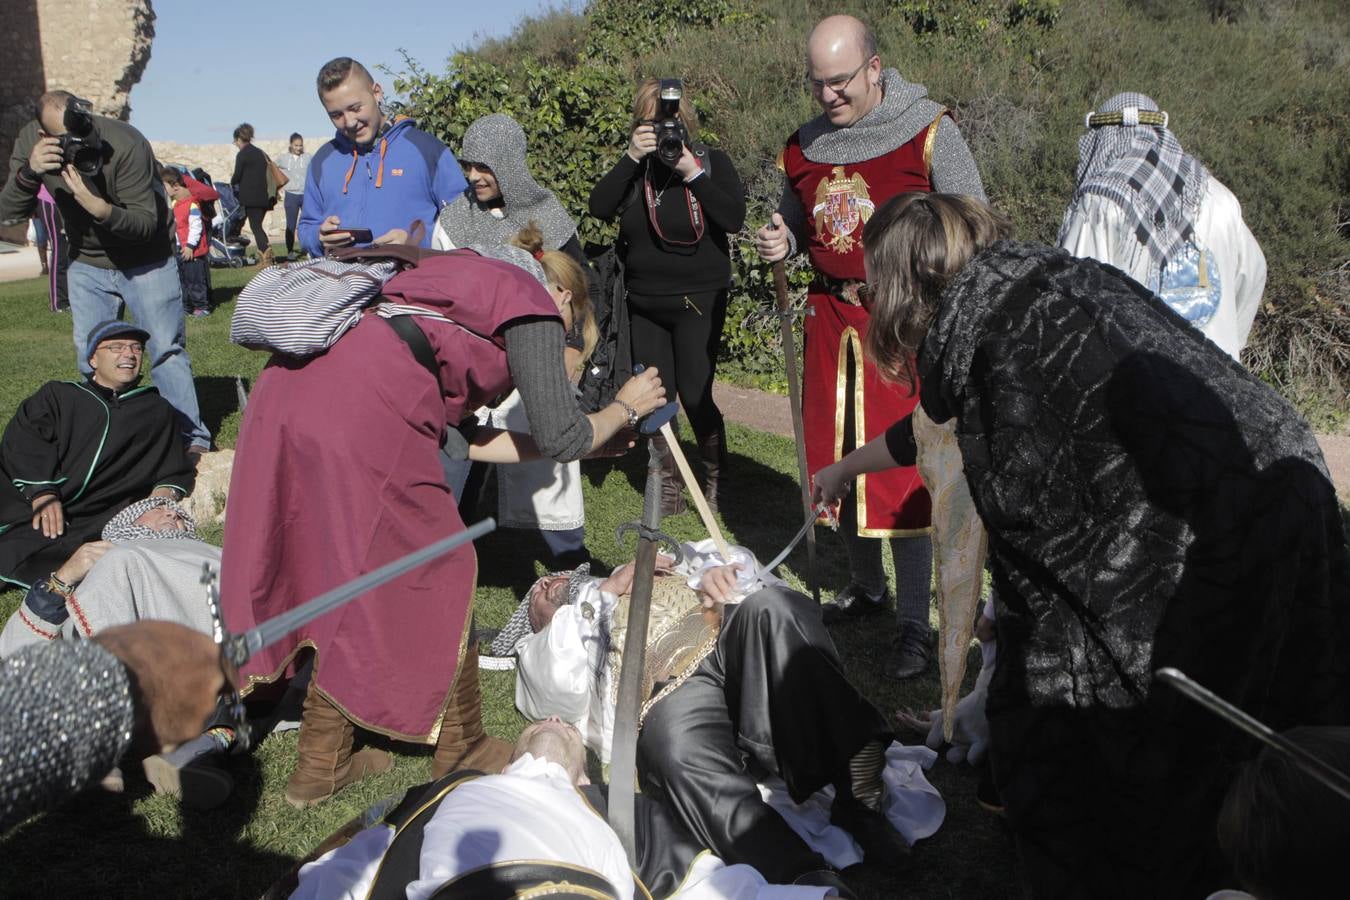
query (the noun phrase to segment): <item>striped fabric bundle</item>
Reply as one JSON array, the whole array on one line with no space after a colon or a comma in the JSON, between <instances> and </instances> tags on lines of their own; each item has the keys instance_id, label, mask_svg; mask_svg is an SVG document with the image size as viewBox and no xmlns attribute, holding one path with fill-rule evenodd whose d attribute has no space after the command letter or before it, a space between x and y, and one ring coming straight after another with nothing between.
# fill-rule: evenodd
<instances>
[{"instance_id":1,"label":"striped fabric bundle","mask_svg":"<svg viewBox=\"0 0 1350 900\"><path fill-rule=\"evenodd\" d=\"M322 353L334 344L343 333L356 324L364 309L377 299L384 285L398 270L393 261L372 263L345 262L324 258L303 263L273 266L258 273L248 284L239 296L231 324L230 341L254 349L265 349L295 357L304 358Z\"/></svg>"}]
</instances>

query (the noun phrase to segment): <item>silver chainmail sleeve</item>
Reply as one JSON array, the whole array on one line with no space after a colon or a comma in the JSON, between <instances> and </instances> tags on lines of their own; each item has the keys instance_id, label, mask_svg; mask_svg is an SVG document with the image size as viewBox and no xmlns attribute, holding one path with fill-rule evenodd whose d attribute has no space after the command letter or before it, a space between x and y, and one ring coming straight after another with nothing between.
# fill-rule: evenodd
<instances>
[{"instance_id":1,"label":"silver chainmail sleeve","mask_svg":"<svg viewBox=\"0 0 1350 900\"><path fill-rule=\"evenodd\" d=\"M975 161L955 122L948 116L944 116L939 124L931 162L931 181L935 192L967 195L988 202Z\"/></svg>"},{"instance_id":2,"label":"silver chainmail sleeve","mask_svg":"<svg viewBox=\"0 0 1350 900\"><path fill-rule=\"evenodd\" d=\"M0 662L0 832L49 807L105 775L114 767L131 742L134 714L127 671L115 656L96 643L56 641L22 650Z\"/></svg>"}]
</instances>

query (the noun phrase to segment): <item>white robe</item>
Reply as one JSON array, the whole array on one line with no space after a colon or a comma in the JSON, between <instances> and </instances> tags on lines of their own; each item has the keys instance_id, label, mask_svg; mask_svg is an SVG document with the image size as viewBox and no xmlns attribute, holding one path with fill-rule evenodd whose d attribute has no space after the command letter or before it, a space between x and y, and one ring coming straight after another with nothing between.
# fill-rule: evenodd
<instances>
[{"instance_id":1,"label":"white robe","mask_svg":"<svg viewBox=\"0 0 1350 900\"><path fill-rule=\"evenodd\" d=\"M1199 330L1234 359L1239 359L1260 305L1267 274L1266 261L1258 243L1243 220L1241 206L1231 191L1210 175L1194 228L1197 247L1212 254L1218 269L1221 291L1218 309ZM1151 259L1145 248L1133 236L1132 230L1118 204L1101 196L1086 196L1080 202L1075 215L1065 223L1061 247L1079 258L1092 258L1116 267L1153 291Z\"/></svg>"},{"instance_id":2,"label":"white robe","mask_svg":"<svg viewBox=\"0 0 1350 900\"><path fill-rule=\"evenodd\" d=\"M563 768L527 754L498 776L485 776L455 788L438 807L424 831L418 878L406 887L408 900L424 900L451 877L484 865L515 860L548 860L584 866L605 876L625 900L635 897L635 884L625 854L615 834L571 784ZM358 834L351 842L302 867L293 900L358 900L368 894L382 857L393 839L393 829L378 825ZM825 888L769 886L755 870L745 865L727 866L709 853L697 857L687 878L673 897L694 900L815 900L825 895Z\"/></svg>"}]
</instances>

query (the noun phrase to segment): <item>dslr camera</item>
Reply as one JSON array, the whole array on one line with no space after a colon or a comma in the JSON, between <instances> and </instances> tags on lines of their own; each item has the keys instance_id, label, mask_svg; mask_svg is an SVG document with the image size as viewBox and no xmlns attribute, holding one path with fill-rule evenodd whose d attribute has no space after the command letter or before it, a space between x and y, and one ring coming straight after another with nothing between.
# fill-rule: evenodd
<instances>
[{"instance_id":1,"label":"dslr camera","mask_svg":"<svg viewBox=\"0 0 1350 900\"><path fill-rule=\"evenodd\" d=\"M92 103L72 96L67 102L63 117L66 133L58 137L64 164L71 165L84 176L93 177L101 171L103 160L102 142L95 128Z\"/></svg>"},{"instance_id":2,"label":"dslr camera","mask_svg":"<svg viewBox=\"0 0 1350 900\"><path fill-rule=\"evenodd\" d=\"M678 117L680 103L683 91L681 79L662 79L659 86L657 118L654 124L657 147L656 153L659 159L668 166L673 168L678 161L689 138L685 125Z\"/></svg>"}]
</instances>

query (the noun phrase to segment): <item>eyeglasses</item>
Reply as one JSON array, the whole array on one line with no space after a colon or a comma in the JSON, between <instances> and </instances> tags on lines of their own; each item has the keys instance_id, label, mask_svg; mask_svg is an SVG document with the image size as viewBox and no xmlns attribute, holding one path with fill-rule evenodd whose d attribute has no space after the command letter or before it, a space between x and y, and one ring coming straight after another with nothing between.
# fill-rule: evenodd
<instances>
[{"instance_id":1,"label":"eyeglasses","mask_svg":"<svg viewBox=\"0 0 1350 900\"><path fill-rule=\"evenodd\" d=\"M857 76L870 63L871 57L865 61L850 74L829 79L814 79L808 75L803 78L804 87L813 94L821 94L827 86L833 93L838 95L843 93Z\"/></svg>"},{"instance_id":2,"label":"eyeglasses","mask_svg":"<svg viewBox=\"0 0 1350 900\"><path fill-rule=\"evenodd\" d=\"M101 345L96 349L110 351L115 354L120 354L128 350L136 354L142 354L145 348L143 344L138 342L119 342L117 343L106 343Z\"/></svg>"}]
</instances>

